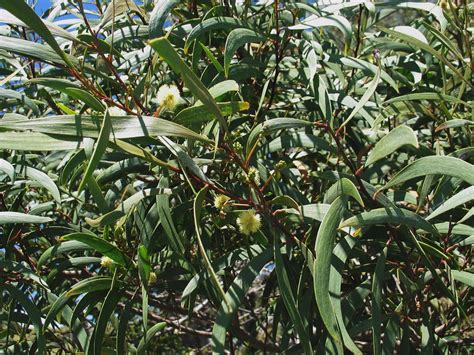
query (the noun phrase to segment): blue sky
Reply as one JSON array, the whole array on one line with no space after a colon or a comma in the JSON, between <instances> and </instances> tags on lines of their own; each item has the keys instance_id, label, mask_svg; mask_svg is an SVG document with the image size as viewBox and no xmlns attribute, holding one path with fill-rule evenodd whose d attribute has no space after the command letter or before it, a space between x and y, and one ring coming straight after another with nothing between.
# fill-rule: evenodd
<instances>
[{"instance_id":1,"label":"blue sky","mask_svg":"<svg viewBox=\"0 0 474 355\"><path fill-rule=\"evenodd\" d=\"M39 12L42 12L50 6L50 0L38 0L38 2L36 6L36 10Z\"/></svg>"}]
</instances>

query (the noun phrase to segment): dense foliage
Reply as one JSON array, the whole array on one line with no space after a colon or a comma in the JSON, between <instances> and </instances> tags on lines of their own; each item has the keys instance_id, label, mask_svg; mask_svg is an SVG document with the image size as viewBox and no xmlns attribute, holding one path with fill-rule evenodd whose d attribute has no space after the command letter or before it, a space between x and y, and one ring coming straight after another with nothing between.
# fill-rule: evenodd
<instances>
[{"instance_id":1,"label":"dense foliage","mask_svg":"<svg viewBox=\"0 0 474 355\"><path fill-rule=\"evenodd\" d=\"M58 0L39 16L30 1L0 0L0 271L1 309L0 346L5 353L138 353L171 351L293 353L470 353L473 349L473 275L472 267L474 175L472 139L473 105L472 58L473 4L448 0L440 3L354 0L330 6L301 1L167 0Z\"/></svg>"}]
</instances>

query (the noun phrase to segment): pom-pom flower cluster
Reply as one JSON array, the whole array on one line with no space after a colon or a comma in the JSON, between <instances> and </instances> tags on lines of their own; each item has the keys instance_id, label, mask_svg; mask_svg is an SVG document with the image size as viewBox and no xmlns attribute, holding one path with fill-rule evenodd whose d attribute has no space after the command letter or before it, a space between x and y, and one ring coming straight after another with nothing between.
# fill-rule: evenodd
<instances>
[{"instance_id":1,"label":"pom-pom flower cluster","mask_svg":"<svg viewBox=\"0 0 474 355\"><path fill-rule=\"evenodd\" d=\"M180 93L177 87L173 85L164 85L159 88L157 95L157 98L159 106L168 110L171 111L177 106L181 98Z\"/></svg>"},{"instance_id":2,"label":"pom-pom flower cluster","mask_svg":"<svg viewBox=\"0 0 474 355\"><path fill-rule=\"evenodd\" d=\"M246 210L248 211L241 212L238 218L237 219L237 225L239 226L239 230L245 235L249 235L256 232L260 229L261 225L261 219L259 214L256 214L254 210Z\"/></svg>"}]
</instances>

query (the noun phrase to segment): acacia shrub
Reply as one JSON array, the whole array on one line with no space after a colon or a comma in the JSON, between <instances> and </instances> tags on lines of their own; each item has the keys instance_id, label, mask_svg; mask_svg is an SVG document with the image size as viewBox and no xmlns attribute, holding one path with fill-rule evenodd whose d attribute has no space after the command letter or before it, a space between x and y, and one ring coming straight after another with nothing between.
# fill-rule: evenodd
<instances>
[{"instance_id":1,"label":"acacia shrub","mask_svg":"<svg viewBox=\"0 0 474 355\"><path fill-rule=\"evenodd\" d=\"M472 140L472 4L355 0L334 4L295 1L204 1L59 0L39 14L28 1L0 0L0 159L1 347L5 353L39 352L134 353L156 352L369 353L469 353L472 349L472 204L474 175Z\"/></svg>"}]
</instances>

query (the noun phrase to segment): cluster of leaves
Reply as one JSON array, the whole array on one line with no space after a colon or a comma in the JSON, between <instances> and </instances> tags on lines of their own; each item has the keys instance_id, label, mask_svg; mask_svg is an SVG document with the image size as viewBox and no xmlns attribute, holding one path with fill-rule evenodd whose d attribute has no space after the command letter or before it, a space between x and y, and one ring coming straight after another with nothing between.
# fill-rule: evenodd
<instances>
[{"instance_id":1,"label":"cluster of leaves","mask_svg":"<svg viewBox=\"0 0 474 355\"><path fill-rule=\"evenodd\" d=\"M95 354L176 350L273 352L338 353L468 353L472 350L472 265L474 176L472 138L472 30L468 22L474 11L473 4L446 2L439 5L421 2L353 0L325 6L301 1L201 1L59 0L40 16L23 0L0 0L0 150L1 346L5 353L79 351ZM165 109L156 96L162 85L176 85L182 98L174 110Z\"/></svg>"}]
</instances>

